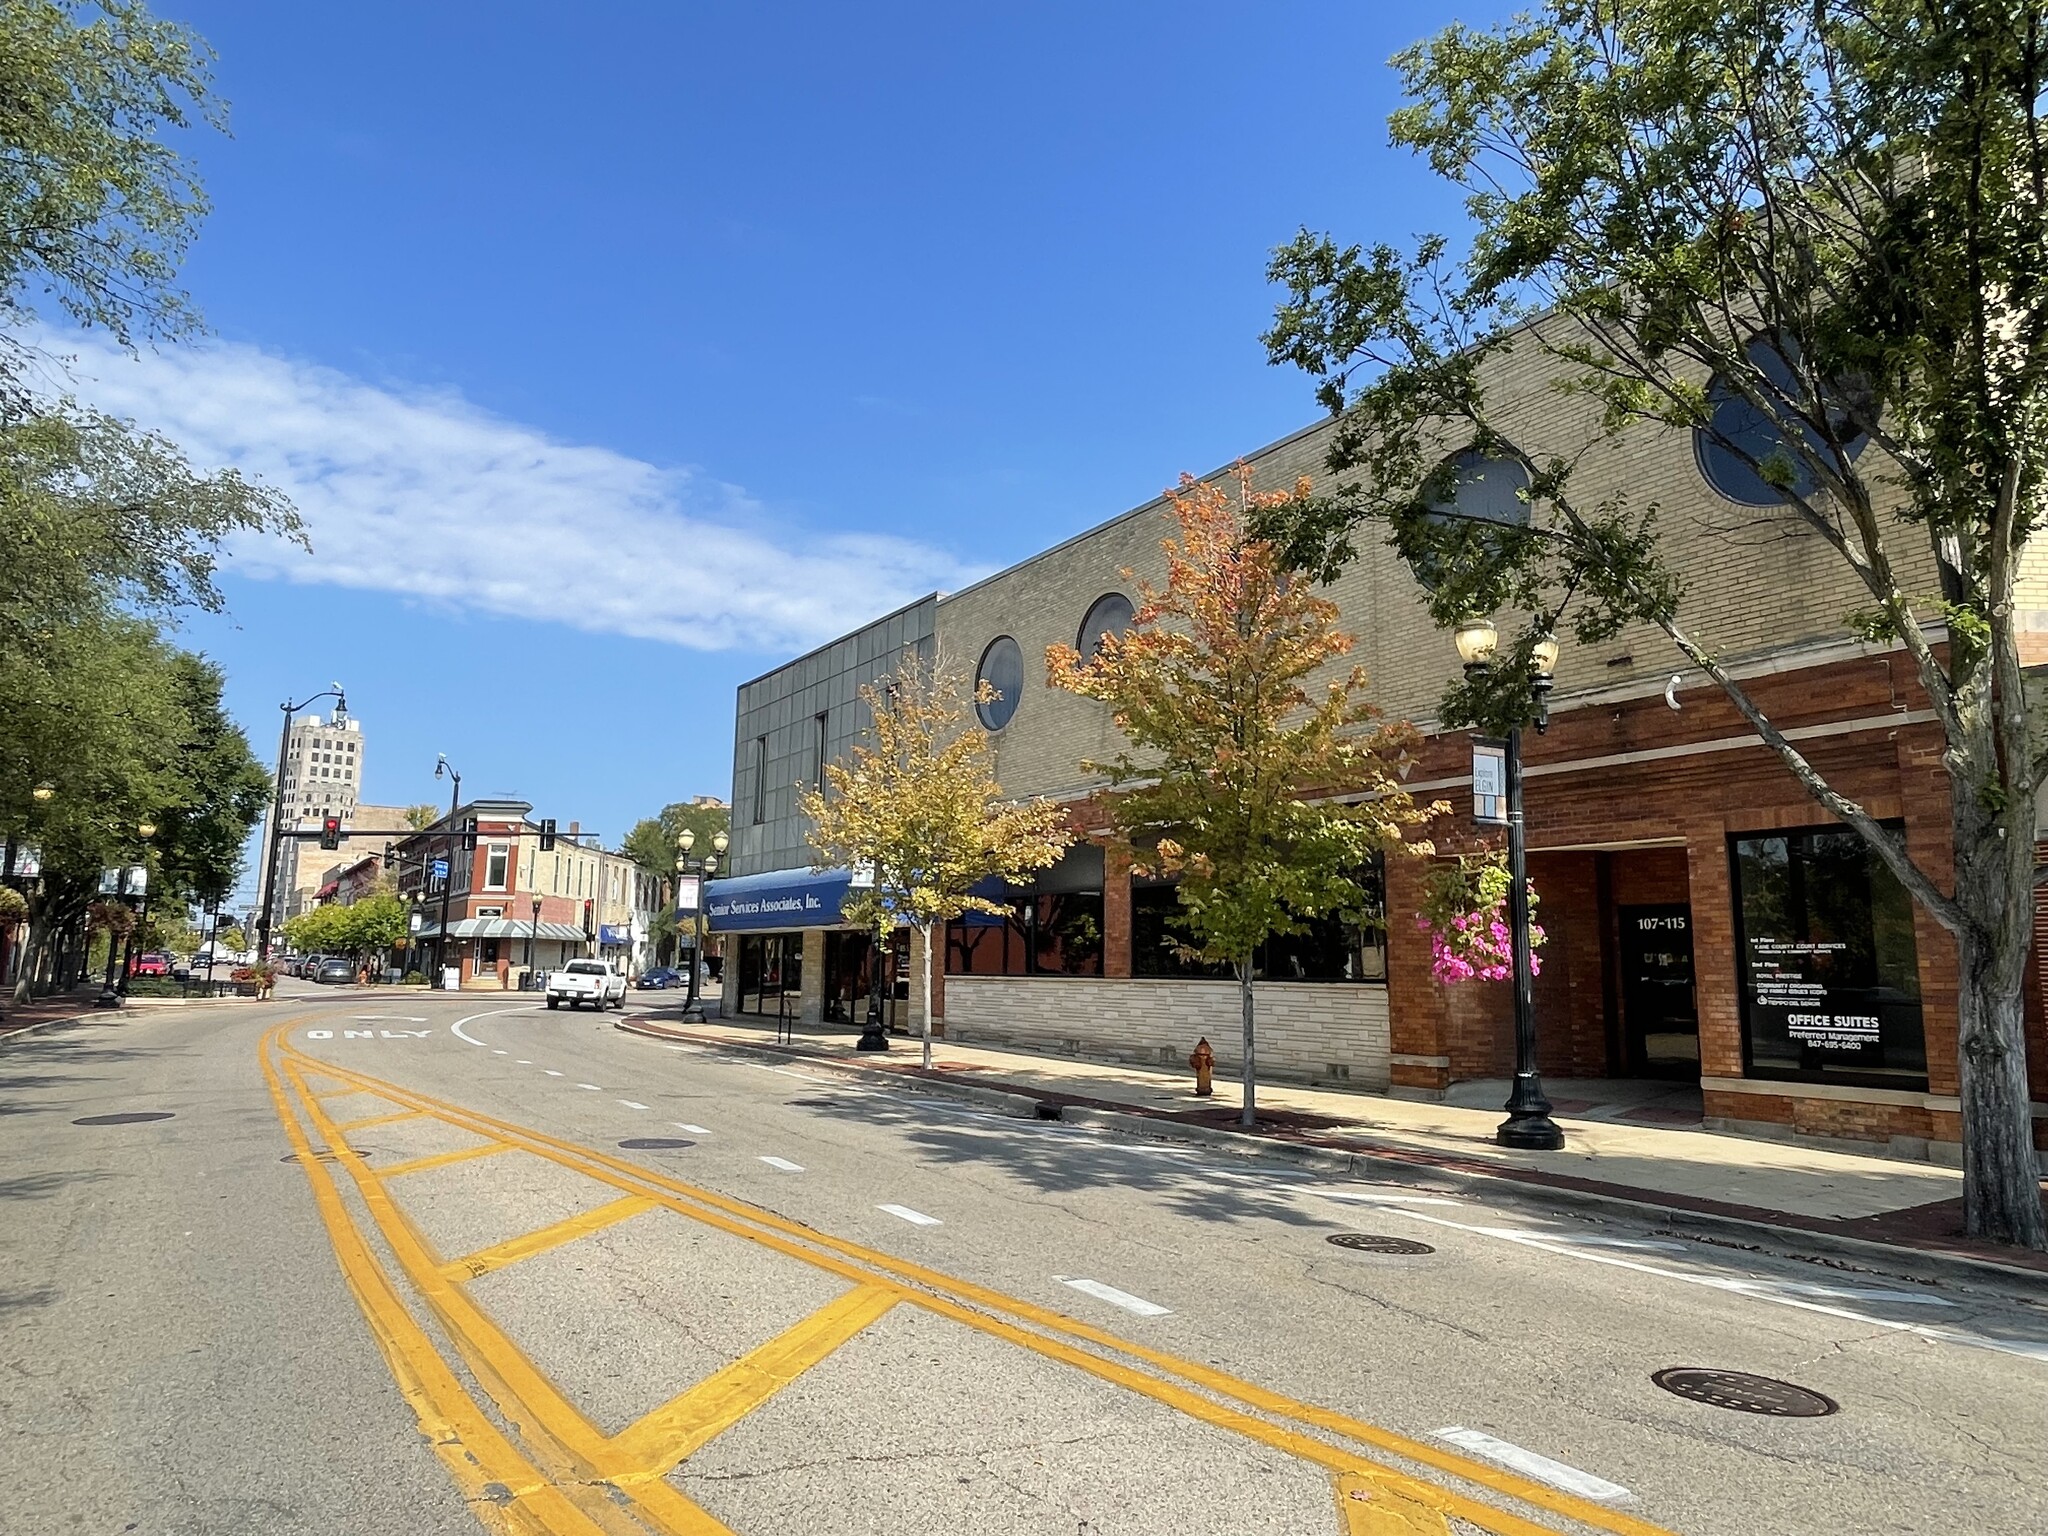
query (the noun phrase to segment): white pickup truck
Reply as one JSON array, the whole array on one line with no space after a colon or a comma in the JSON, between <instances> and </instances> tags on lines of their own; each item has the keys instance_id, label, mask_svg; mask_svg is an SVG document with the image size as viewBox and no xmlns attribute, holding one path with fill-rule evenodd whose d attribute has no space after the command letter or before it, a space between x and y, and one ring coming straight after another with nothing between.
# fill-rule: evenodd
<instances>
[{"instance_id":1,"label":"white pickup truck","mask_svg":"<svg viewBox=\"0 0 2048 1536\"><path fill-rule=\"evenodd\" d=\"M556 1009L564 1000L576 1009L587 1002L601 1009L606 1005L623 1009L627 990L627 980L599 959L573 959L549 973L546 984L546 1001L548 1009Z\"/></svg>"}]
</instances>

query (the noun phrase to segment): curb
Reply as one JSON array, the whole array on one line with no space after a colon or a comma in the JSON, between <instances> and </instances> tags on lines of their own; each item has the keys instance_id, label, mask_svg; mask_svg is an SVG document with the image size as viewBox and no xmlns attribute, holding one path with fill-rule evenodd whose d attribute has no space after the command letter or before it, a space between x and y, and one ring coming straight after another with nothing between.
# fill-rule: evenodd
<instances>
[{"instance_id":1,"label":"curb","mask_svg":"<svg viewBox=\"0 0 2048 1536\"><path fill-rule=\"evenodd\" d=\"M1351 1152L1171 1121L1137 1113L1058 1103L1029 1092L993 1089L905 1070L870 1065L793 1046L692 1035L654 1024L621 1019L613 1025L622 1032L803 1061L853 1075L890 1082L905 1089L982 1104L1017 1118L1049 1118L1130 1138L1198 1146L1250 1159L1271 1159L1320 1172L1413 1183L1433 1177L1444 1186L1524 1206L1554 1206L1656 1222L1659 1230L1707 1241L1775 1251L1787 1257L1847 1263L1928 1281L2018 1279L2038 1289L2048 1285L2041 1271L1972 1255L1895 1245L1849 1235L1661 1204L1654 1200L1529 1182L1505 1175L1387 1153Z\"/></svg>"},{"instance_id":2,"label":"curb","mask_svg":"<svg viewBox=\"0 0 2048 1536\"><path fill-rule=\"evenodd\" d=\"M0 1048L16 1039L42 1034L95 1019L105 1014L117 1014L119 1010L95 1010L83 1013L56 1017L16 1027L0 1026Z\"/></svg>"}]
</instances>

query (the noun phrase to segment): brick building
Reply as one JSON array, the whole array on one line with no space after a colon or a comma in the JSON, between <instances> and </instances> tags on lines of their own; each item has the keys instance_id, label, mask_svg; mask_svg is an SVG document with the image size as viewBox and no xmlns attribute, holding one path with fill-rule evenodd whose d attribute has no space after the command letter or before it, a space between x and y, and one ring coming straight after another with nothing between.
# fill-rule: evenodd
<instances>
[{"instance_id":1,"label":"brick building","mask_svg":"<svg viewBox=\"0 0 2048 1536\"><path fill-rule=\"evenodd\" d=\"M1859 842L1803 791L1714 686L1653 629L1635 627L1596 647L1564 647L1546 734L1524 733L1526 833L1547 941L1536 986L1540 1064L1553 1077L1657 1077L1696 1085L1710 1127L1881 1141L1906 1154L1949 1156L1959 1136L1953 946ZM762 940L751 994L731 966L727 1003L824 1016L840 973L828 963L837 904L831 874L811 875L793 795L865 722L846 682L888 671L906 646L945 655L1004 694L985 714L1005 791L1067 801L1081 830L1100 825L1095 782L1079 766L1121 745L1105 707L1047 685L1045 648L1128 622L1135 574L1160 583L1170 509L1157 499L956 593L932 597L741 687L733 788L740 922L781 926L772 958ZM1651 500L1686 593L1680 617L1841 790L1903 829L1924 868L1946 869L1949 821L1939 733L1903 651L1844 638L1843 616L1868 600L1848 568L1748 470L1687 433L1646 428L1582 458L1580 496ZM1172 890L1132 878L1085 844L1015 899L1012 921L955 925L934 1010L947 1035L1175 1063L1206 1033L1227 1064L1236 1035L1234 984L1172 960L1164 936ZM1437 985L1415 917L1425 867L1396 857L1385 871L1384 927L1270 946L1258 986L1260 1066L1271 1075L1435 1096L1459 1081L1507 1075L1513 1061L1507 985ZM1428 831L1443 855L1483 846L1470 818L1470 738L1434 720L1459 659L1406 566L1371 537L1330 589L1382 711L1420 726L1426 741L1408 788L1453 805ZM1538 453L1584 442L1579 404L1539 388L1534 357L1496 359L1495 399L1525 385L1522 436ZM1326 478L1327 422L1249 456L1261 488ZM1512 465L1458 461L1459 510L1525 523ZM2030 664L2048 663L2048 548L2035 545L2020 581ZM2033 1097L2048 1102L2048 1044L2039 964L2028 997ZM1924 536L1895 548L1911 590L1940 590ZM759 984L770 957L780 964L774 989Z\"/></svg>"},{"instance_id":2,"label":"brick building","mask_svg":"<svg viewBox=\"0 0 2048 1536\"><path fill-rule=\"evenodd\" d=\"M422 921L414 941L429 964L456 965L463 989L504 990L516 987L522 970L549 970L576 956L600 956L630 975L649 963L652 920L661 905L659 883L620 854L604 850L572 823L549 850L540 849L541 831L526 801L481 800L465 804L397 842L395 861L400 897L416 904ZM470 819L476 821L474 849L462 846ZM448 917L445 938L440 923L445 885ZM445 882L434 870L435 861L448 862Z\"/></svg>"}]
</instances>

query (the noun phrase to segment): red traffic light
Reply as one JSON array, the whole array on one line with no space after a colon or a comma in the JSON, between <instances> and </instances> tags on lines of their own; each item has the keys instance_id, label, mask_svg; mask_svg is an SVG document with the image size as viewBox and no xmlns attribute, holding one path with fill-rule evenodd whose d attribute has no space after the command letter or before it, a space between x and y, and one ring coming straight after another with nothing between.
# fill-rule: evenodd
<instances>
[{"instance_id":1,"label":"red traffic light","mask_svg":"<svg viewBox=\"0 0 2048 1536\"><path fill-rule=\"evenodd\" d=\"M341 817L330 815L323 818L320 839L320 847L324 850L337 850L342 836Z\"/></svg>"}]
</instances>

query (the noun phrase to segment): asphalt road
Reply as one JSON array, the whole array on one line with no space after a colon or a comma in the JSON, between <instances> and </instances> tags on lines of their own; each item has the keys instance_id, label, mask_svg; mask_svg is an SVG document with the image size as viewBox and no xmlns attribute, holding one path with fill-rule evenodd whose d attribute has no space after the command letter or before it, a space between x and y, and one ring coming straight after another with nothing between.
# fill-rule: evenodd
<instances>
[{"instance_id":1,"label":"asphalt road","mask_svg":"<svg viewBox=\"0 0 2048 1536\"><path fill-rule=\"evenodd\" d=\"M2048 1514L2048 1298L1980 1281L1938 1285L1769 1257L1629 1226L1397 1185L1344 1184L1285 1165L1143 1143L616 1030L615 1017L372 988L235 1007L167 1009L0 1046L0 1531L190 1533L568 1531L1199 1533L1574 1531L1725 1533L2037 1532ZM1670 1395L1650 1379L1671 1366L1759 1372L1827 1395L1840 1411L1817 1419L1754 1415ZM1331 1243L1345 1233L1428 1245L1391 1255ZM141 1112L170 1117L98 1126L79 1119Z\"/></svg>"}]
</instances>

